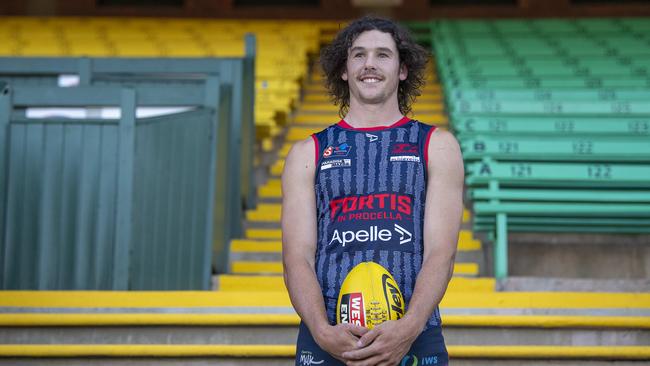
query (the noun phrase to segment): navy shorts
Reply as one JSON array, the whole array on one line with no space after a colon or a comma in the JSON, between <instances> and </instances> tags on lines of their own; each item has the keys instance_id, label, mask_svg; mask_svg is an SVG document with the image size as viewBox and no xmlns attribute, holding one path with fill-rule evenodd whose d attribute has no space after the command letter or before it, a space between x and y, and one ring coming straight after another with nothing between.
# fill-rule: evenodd
<instances>
[{"instance_id":1,"label":"navy shorts","mask_svg":"<svg viewBox=\"0 0 650 366\"><path fill-rule=\"evenodd\" d=\"M442 333L440 327L430 327L417 337L411 348L398 366L429 365L444 366L448 366L448 355ZM295 366L308 366L317 365L328 366L332 365L341 366L345 365L320 348L311 335L307 327L301 322L297 341Z\"/></svg>"}]
</instances>

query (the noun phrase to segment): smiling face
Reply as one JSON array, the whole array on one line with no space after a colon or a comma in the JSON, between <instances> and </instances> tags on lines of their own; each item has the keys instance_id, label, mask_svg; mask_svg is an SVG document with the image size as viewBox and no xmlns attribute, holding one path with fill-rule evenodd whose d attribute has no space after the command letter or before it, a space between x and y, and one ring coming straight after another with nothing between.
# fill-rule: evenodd
<instances>
[{"instance_id":1,"label":"smiling face","mask_svg":"<svg viewBox=\"0 0 650 366\"><path fill-rule=\"evenodd\" d=\"M370 30L362 33L356 38L348 51L348 56L346 64L346 70L342 75L342 79L348 82L350 94L350 105L361 104L384 104L388 101L397 103L397 91L400 80L405 80L407 76L406 67L400 65L399 56L395 42L391 34L375 30Z\"/></svg>"}]
</instances>

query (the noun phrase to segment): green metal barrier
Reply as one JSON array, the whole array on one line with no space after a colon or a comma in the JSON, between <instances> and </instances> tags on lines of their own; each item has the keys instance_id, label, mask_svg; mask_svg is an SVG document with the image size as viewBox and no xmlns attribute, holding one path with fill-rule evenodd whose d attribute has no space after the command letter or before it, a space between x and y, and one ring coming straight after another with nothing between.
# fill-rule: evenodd
<instances>
[{"instance_id":1,"label":"green metal barrier","mask_svg":"<svg viewBox=\"0 0 650 366\"><path fill-rule=\"evenodd\" d=\"M227 103L227 86L220 86L216 78L210 78L202 85L178 85L174 88L146 87L129 88L101 87L60 88L54 87L5 87L0 96L0 145L9 147L0 158L0 182L7 182L1 191L4 219L0 281L3 289L206 290L210 288L212 246L217 240L223 244L225 239L213 201L218 199L216 173L219 168L216 160L219 118L229 117L216 111L218 107ZM25 107L84 107L120 106L120 120L74 119L55 117L42 119L26 118ZM136 106L151 105L189 106L193 109L175 114L148 118L136 118Z\"/></svg>"},{"instance_id":2,"label":"green metal barrier","mask_svg":"<svg viewBox=\"0 0 650 366\"><path fill-rule=\"evenodd\" d=\"M232 146L231 161L233 161L232 177L240 177L234 182L231 194L232 217L243 217L242 205L248 208L254 208L257 202L256 191L253 181L253 152L255 143L254 106L255 55L256 50L255 37L248 34L245 38L246 56L242 58L12 58L0 57L0 79L15 85L56 85L59 75L78 75L80 85L162 85L183 80L189 83L197 83L209 76L218 76L223 84L231 85L233 95L230 134L229 142ZM242 235L241 220L235 220L232 231L237 237Z\"/></svg>"}]
</instances>

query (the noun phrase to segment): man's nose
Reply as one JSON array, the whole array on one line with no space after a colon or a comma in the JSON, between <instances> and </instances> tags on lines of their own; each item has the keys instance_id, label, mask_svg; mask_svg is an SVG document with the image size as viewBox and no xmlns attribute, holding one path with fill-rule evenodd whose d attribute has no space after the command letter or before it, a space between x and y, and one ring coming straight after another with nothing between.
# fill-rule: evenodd
<instances>
[{"instance_id":1,"label":"man's nose","mask_svg":"<svg viewBox=\"0 0 650 366\"><path fill-rule=\"evenodd\" d=\"M375 57L371 55L370 55L365 58L364 67L366 69L375 69Z\"/></svg>"}]
</instances>

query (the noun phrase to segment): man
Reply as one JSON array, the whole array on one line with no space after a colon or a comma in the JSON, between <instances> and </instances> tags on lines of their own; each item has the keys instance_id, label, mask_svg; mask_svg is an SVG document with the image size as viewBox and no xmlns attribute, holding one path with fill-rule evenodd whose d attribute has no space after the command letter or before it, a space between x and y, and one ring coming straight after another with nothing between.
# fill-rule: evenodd
<instances>
[{"instance_id":1,"label":"man","mask_svg":"<svg viewBox=\"0 0 650 366\"><path fill-rule=\"evenodd\" d=\"M450 133L405 117L424 80L426 52L412 41L407 32L388 20L367 17L358 20L343 29L321 55L321 63L327 78L327 86L343 118L340 122L294 145L287 157L282 179L283 193L282 221L284 277L293 305L302 320L298 339L296 365L412 365L417 364L446 365L448 361L438 308L452 274L462 210L463 165L458 143ZM335 324L336 303L340 286L348 273L357 263L371 260L382 265L392 274L403 293L407 311L401 319L384 322L371 330L351 324ZM365 234L374 227L385 235L371 238Z\"/></svg>"}]
</instances>

